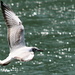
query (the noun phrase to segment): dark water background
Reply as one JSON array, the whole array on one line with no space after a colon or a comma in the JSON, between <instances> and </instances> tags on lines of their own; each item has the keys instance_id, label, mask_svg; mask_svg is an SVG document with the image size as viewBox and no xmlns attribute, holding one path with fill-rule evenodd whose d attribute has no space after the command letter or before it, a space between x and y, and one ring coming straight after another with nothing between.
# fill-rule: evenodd
<instances>
[{"instance_id":1,"label":"dark water background","mask_svg":"<svg viewBox=\"0 0 75 75\"><path fill-rule=\"evenodd\" d=\"M3 0L5 3L9 5L20 18L22 21L25 28L25 34L26 42L27 46L35 46L40 48L44 50L44 52L36 53L34 59L32 61L26 62L15 61L10 64L7 66L0 66L0 75L35 75L75 75L75 0ZM9 52L9 48L7 42L6 35L7 37L6 31L7 31L6 27L2 14L1 9L0 11L0 58L1 60L7 57Z\"/></svg>"}]
</instances>

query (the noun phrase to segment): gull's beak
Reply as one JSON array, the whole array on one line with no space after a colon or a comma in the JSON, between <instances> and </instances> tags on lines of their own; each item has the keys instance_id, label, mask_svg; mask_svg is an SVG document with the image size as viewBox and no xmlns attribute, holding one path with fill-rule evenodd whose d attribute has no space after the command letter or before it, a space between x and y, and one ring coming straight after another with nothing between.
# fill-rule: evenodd
<instances>
[{"instance_id":1,"label":"gull's beak","mask_svg":"<svg viewBox=\"0 0 75 75\"><path fill-rule=\"evenodd\" d=\"M37 51L43 52L43 50L39 49Z\"/></svg>"}]
</instances>

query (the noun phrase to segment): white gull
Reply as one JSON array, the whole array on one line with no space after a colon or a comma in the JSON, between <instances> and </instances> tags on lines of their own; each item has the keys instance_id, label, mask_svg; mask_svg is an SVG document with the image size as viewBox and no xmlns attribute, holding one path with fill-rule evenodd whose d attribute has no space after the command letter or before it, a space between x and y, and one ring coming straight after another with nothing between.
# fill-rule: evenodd
<instances>
[{"instance_id":1,"label":"white gull","mask_svg":"<svg viewBox=\"0 0 75 75\"><path fill-rule=\"evenodd\" d=\"M23 27L21 20L17 17L19 16L15 16L17 15L5 4L1 1L1 7L4 18L6 22L7 28L7 37L9 45L10 51L10 52L7 58L3 60L0 60L0 65L5 65L9 64L12 60L16 59L22 61L28 61L33 59L35 51L43 51L41 50L36 47L28 47L25 45L24 36L24 25Z\"/></svg>"}]
</instances>

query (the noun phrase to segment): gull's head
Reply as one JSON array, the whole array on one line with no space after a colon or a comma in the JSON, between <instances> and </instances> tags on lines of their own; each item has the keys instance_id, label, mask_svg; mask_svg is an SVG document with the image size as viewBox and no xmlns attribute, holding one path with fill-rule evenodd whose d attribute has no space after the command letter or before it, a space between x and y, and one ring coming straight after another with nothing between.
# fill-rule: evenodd
<instances>
[{"instance_id":1,"label":"gull's head","mask_svg":"<svg viewBox=\"0 0 75 75\"><path fill-rule=\"evenodd\" d=\"M32 47L32 50L35 54L36 51L41 52L43 52L43 50L39 49L36 47Z\"/></svg>"}]
</instances>

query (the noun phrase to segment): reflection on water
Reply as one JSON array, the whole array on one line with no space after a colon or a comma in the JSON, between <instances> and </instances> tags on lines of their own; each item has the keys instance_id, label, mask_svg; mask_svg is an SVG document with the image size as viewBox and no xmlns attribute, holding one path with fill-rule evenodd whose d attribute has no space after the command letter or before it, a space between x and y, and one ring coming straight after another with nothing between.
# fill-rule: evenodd
<instances>
[{"instance_id":1,"label":"reflection on water","mask_svg":"<svg viewBox=\"0 0 75 75\"><path fill-rule=\"evenodd\" d=\"M38 53L35 54L35 58L32 61L28 62L13 61L12 63L7 66L4 67L0 66L0 74L3 75L4 75L4 72L7 75L25 75L47 75L75 75L74 69L75 71L75 64L74 66L75 60L74 61L75 55L75 41L74 43L75 37L75 1L73 0L54 0L20 0L12 1L14 0L8 0L10 1L4 0L14 11L20 18L23 22L23 24L25 27L25 32L26 42L27 46L36 46L44 50L44 52ZM4 59L8 54L9 51L8 48L6 37L6 28L4 20L1 12L0 17L1 15L0 22L0 48L1 50L0 55L0 59Z\"/></svg>"}]
</instances>

